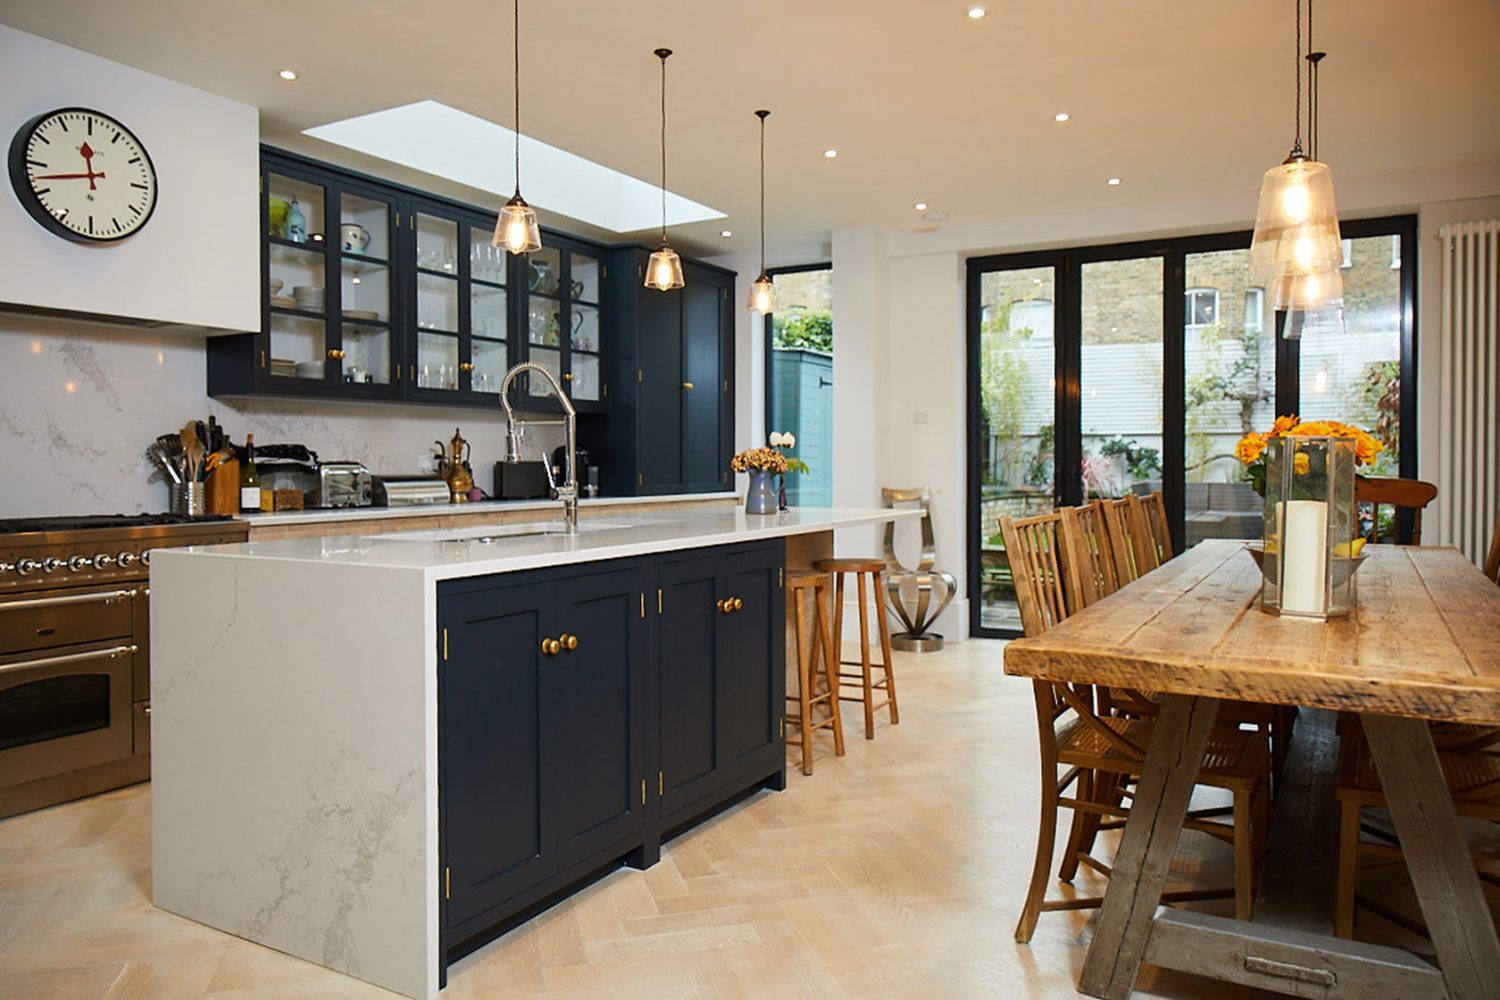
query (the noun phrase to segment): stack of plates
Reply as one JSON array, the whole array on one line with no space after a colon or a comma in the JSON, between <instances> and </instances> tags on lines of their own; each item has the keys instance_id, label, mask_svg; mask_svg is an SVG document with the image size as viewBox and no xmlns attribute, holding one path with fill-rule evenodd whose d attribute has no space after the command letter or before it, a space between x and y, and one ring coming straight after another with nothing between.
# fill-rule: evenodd
<instances>
[{"instance_id":1,"label":"stack of plates","mask_svg":"<svg viewBox=\"0 0 1500 1000\"><path fill-rule=\"evenodd\" d=\"M270 358L269 363L269 371L272 376L281 377L297 377L297 367L295 362L287 359Z\"/></svg>"},{"instance_id":2,"label":"stack of plates","mask_svg":"<svg viewBox=\"0 0 1500 1000\"><path fill-rule=\"evenodd\" d=\"M273 296L270 299L270 305L274 307L291 309L298 308L298 304L296 300L287 296Z\"/></svg>"},{"instance_id":3,"label":"stack of plates","mask_svg":"<svg viewBox=\"0 0 1500 1000\"><path fill-rule=\"evenodd\" d=\"M345 309L342 314L346 319L358 321L379 321L379 312L375 310L351 309Z\"/></svg>"},{"instance_id":4,"label":"stack of plates","mask_svg":"<svg viewBox=\"0 0 1500 1000\"><path fill-rule=\"evenodd\" d=\"M310 311L322 311L325 303L325 293L323 288L311 286L295 286L293 290L293 298L299 308Z\"/></svg>"},{"instance_id":5,"label":"stack of plates","mask_svg":"<svg viewBox=\"0 0 1500 1000\"><path fill-rule=\"evenodd\" d=\"M324 377L325 371L324 363L320 361L296 362L295 369L296 377L303 378L320 379Z\"/></svg>"}]
</instances>

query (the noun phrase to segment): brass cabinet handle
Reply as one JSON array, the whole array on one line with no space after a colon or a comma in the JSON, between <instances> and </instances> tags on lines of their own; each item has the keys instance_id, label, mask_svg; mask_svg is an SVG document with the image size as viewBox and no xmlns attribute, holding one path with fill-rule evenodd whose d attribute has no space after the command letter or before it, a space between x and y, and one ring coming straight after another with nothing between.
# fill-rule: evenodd
<instances>
[{"instance_id":1,"label":"brass cabinet handle","mask_svg":"<svg viewBox=\"0 0 1500 1000\"><path fill-rule=\"evenodd\" d=\"M545 655L552 656L557 654L562 648L562 644L559 640L550 638L544 638L541 642L541 650Z\"/></svg>"},{"instance_id":2,"label":"brass cabinet handle","mask_svg":"<svg viewBox=\"0 0 1500 1000\"><path fill-rule=\"evenodd\" d=\"M327 352L329 358L335 360L343 360L347 354L343 350L337 349L331 349Z\"/></svg>"},{"instance_id":3,"label":"brass cabinet handle","mask_svg":"<svg viewBox=\"0 0 1500 1000\"><path fill-rule=\"evenodd\" d=\"M715 602L716 608L722 613L727 614L732 611L732 599L720 599Z\"/></svg>"},{"instance_id":4,"label":"brass cabinet handle","mask_svg":"<svg viewBox=\"0 0 1500 1000\"><path fill-rule=\"evenodd\" d=\"M464 362L458 366L460 371L465 372L472 372L475 367L473 363Z\"/></svg>"},{"instance_id":5,"label":"brass cabinet handle","mask_svg":"<svg viewBox=\"0 0 1500 1000\"><path fill-rule=\"evenodd\" d=\"M743 602L741 598L736 597L731 599L732 610L737 611L741 610L743 607Z\"/></svg>"},{"instance_id":6,"label":"brass cabinet handle","mask_svg":"<svg viewBox=\"0 0 1500 1000\"><path fill-rule=\"evenodd\" d=\"M572 382L574 379L574 375L571 373L564 373L561 377L564 382Z\"/></svg>"},{"instance_id":7,"label":"brass cabinet handle","mask_svg":"<svg viewBox=\"0 0 1500 1000\"><path fill-rule=\"evenodd\" d=\"M690 381L685 381L681 384L682 390L690 390L694 389L694 383Z\"/></svg>"},{"instance_id":8,"label":"brass cabinet handle","mask_svg":"<svg viewBox=\"0 0 1500 1000\"><path fill-rule=\"evenodd\" d=\"M577 649L579 644L579 638L575 635L564 633L560 638L561 647L563 651L571 652Z\"/></svg>"}]
</instances>

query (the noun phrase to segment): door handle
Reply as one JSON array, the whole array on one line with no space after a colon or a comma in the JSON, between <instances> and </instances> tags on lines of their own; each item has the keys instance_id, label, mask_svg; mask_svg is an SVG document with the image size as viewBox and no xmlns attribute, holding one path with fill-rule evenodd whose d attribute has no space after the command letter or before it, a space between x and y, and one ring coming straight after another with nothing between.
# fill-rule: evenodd
<instances>
[{"instance_id":1,"label":"door handle","mask_svg":"<svg viewBox=\"0 0 1500 1000\"><path fill-rule=\"evenodd\" d=\"M684 390L690 390L694 389L694 383L690 381L685 381L681 383L681 388Z\"/></svg>"}]
</instances>

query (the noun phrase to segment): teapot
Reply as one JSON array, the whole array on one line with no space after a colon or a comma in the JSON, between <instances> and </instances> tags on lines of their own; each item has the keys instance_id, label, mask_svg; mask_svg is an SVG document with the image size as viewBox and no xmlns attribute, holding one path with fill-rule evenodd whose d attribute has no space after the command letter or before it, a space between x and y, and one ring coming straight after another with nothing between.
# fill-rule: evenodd
<instances>
[{"instance_id":1,"label":"teapot","mask_svg":"<svg viewBox=\"0 0 1500 1000\"><path fill-rule=\"evenodd\" d=\"M449 444L445 446L440 440L434 442L437 447L436 457L439 476L448 483L451 503L469 503L471 490L475 487L470 460L470 445L461 435L460 429L456 427L454 436Z\"/></svg>"},{"instance_id":2,"label":"teapot","mask_svg":"<svg viewBox=\"0 0 1500 1000\"><path fill-rule=\"evenodd\" d=\"M371 235L367 229L360 224L344 222L340 226L341 247L343 251L359 254L363 254L369 246L371 241Z\"/></svg>"}]
</instances>

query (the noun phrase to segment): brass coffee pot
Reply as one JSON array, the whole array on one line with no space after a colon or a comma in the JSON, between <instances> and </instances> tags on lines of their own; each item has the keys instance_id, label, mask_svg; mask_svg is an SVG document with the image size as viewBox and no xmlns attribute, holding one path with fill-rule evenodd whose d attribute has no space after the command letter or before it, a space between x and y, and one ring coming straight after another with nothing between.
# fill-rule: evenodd
<instances>
[{"instance_id":1,"label":"brass coffee pot","mask_svg":"<svg viewBox=\"0 0 1500 1000\"><path fill-rule=\"evenodd\" d=\"M460 429L456 427L454 436L449 444L445 446L440 440L434 442L437 447L438 475L447 482L450 492L450 502L456 504L469 502L469 495L474 486L473 474L469 459L470 455L470 444L461 435Z\"/></svg>"}]
</instances>

